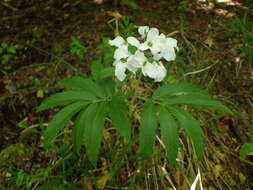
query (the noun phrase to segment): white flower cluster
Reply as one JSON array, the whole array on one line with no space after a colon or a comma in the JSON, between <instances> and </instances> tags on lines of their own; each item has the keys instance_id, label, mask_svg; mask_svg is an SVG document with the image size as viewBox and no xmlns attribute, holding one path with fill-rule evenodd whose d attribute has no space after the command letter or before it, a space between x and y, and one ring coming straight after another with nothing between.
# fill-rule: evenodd
<instances>
[{"instance_id":1,"label":"white flower cluster","mask_svg":"<svg viewBox=\"0 0 253 190\"><path fill-rule=\"evenodd\" d=\"M167 37L163 33L159 34L158 28L150 28L147 26L142 26L138 28L138 32L141 36L141 40L145 42L140 42L137 38L133 37L129 37L125 40L120 36L118 36L114 39L109 41L109 44L117 47L114 53L114 58L115 60L113 64L115 67L115 74L117 78L121 81L125 80L126 74L126 70L128 70L132 73L135 74L138 69L141 69L143 75L151 78L158 82L162 81L165 77L167 72L164 66L161 61L163 59L167 61L175 60L176 56L175 49L178 50L177 44L177 40ZM130 48L134 49L134 51L130 51Z\"/></svg>"}]
</instances>

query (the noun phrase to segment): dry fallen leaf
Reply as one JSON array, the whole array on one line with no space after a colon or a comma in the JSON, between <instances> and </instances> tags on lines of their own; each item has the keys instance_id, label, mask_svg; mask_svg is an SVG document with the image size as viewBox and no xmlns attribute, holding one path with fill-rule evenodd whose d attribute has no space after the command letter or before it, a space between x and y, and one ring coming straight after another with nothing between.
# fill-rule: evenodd
<instances>
[{"instance_id":1,"label":"dry fallen leaf","mask_svg":"<svg viewBox=\"0 0 253 190\"><path fill-rule=\"evenodd\" d=\"M92 2L98 4L102 4L103 2L103 0L92 0Z\"/></svg>"},{"instance_id":2,"label":"dry fallen leaf","mask_svg":"<svg viewBox=\"0 0 253 190\"><path fill-rule=\"evenodd\" d=\"M99 189L104 189L106 185L108 180L110 179L111 175L109 173L105 173L104 175L97 180L97 185Z\"/></svg>"},{"instance_id":3,"label":"dry fallen leaf","mask_svg":"<svg viewBox=\"0 0 253 190\"><path fill-rule=\"evenodd\" d=\"M123 17L122 14L121 14L117 11L107 11L107 14L117 19L121 19Z\"/></svg>"},{"instance_id":4,"label":"dry fallen leaf","mask_svg":"<svg viewBox=\"0 0 253 190\"><path fill-rule=\"evenodd\" d=\"M212 47L214 44L214 42L212 38L210 37L209 37L203 42L210 47Z\"/></svg>"}]
</instances>

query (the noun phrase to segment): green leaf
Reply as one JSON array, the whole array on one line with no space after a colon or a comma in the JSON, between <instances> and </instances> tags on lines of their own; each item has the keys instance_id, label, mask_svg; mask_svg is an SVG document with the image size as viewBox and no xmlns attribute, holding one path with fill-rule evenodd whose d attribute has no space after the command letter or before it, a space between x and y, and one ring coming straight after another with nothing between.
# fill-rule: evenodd
<instances>
[{"instance_id":1,"label":"green leaf","mask_svg":"<svg viewBox=\"0 0 253 190\"><path fill-rule=\"evenodd\" d=\"M219 110L229 114L232 114L232 111L228 108L222 104L220 102L210 98L202 94L192 93L188 93L190 94L185 94L178 96L173 97L166 99L165 103L168 104L188 105L193 106L197 106L204 107L210 109Z\"/></svg>"},{"instance_id":2,"label":"green leaf","mask_svg":"<svg viewBox=\"0 0 253 190\"><path fill-rule=\"evenodd\" d=\"M244 144L243 144L240 150L240 157L243 158L244 158L249 155L253 155L253 143L246 143Z\"/></svg>"},{"instance_id":3,"label":"green leaf","mask_svg":"<svg viewBox=\"0 0 253 190\"><path fill-rule=\"evenodd\" d=\"M54 94L50 96L42 102L40 106L38 107L37 112L39 112L48 109L53 108L57 106L72 103L78 101L83 101L90 102L96 100L96 97L92 94L88 92L82 91L66 91L68 92L63 92Z\"/></svg>"},{"instance_id":4,"label":"green leaf","mask_svg":"<svg viewBox=\"0 0 253 190\"><path fill-rule=\"evenodd\" d=\"M178 96L186 94L193 93L197 94L198 93L204 95L202 96L210 97L208 93L209 92L207 92L199 87L189 83L168 83L170 84L166 84L158 88L154 93L152 97L155 99L162 99L166 98L166 99L174 96Z\"/></svg>"},{"instance_id":5,"label":"green leaf","mask_svg":"<svg viewBox=\"0 0 253 190\"><path fill-rule=\"evenodd\" d=\"M135 54L135 52L139 49L137 47L133 46L130 44L128 44L128 50L131 54Z\"/></svg>"},{"instance_id":6,"label":"green leaf","mask_svg":"<svg viewBox=\"0 0 253 190\"><path fill-rule=\"evenodd\" d=\"M16 49L13 47L8 47L7 51L12 54L16 54Z\"/></svg>"},{"instance_id":7,"label":"green leaf","mask_svg":"<svg viewBox=\"0 0 253 190\"><path fill-rule=\"evenodd\" d=\"M232 111L218 101L214 100L208 93L208 92L204 90L197 86L193 85L189 83L170 83L165 85L164 85L159 88L154 92L153 97L153 98L158 100L162 100L167 104L189 105L194 106L198 106L216 110L219 110L232 115Z\"/></svg>"},{"instance_id":8,"label":"green leaf","mask_svg":"<svg viewBox=\"0 0 253 190\"><path fill-rule=\"evenodd\" d=\"M91 65L91 69L92 75L95 80L102 80L106 78L114 76L115 70L115 68L113 67L106 67L105 69L105 67L102 63L101 57L100 59L93 61Z\"/></svg>"},{"instance_id":9,"label":"green leaf","mask_svg":"<svg viewBox=\"0 0 253 190\"><path fill-rule=\"evenodd\" d=\"M127 5L134 9L138 9L139 6L138 5L135 0L122 0L122 3Z\"/></svg>"},{"instance_id":10,"label":"green leaf","mask_svg":"<svg viewBox=\"0 0 253 190\"><path fill-rule=\"evenodd\" d=\"M8 48L8 44L4 42L1 44L2 48L7 49Z\"/></svg>"},{"instance_id":11,"label":"green leaf","mask_svg":"<svg viewBox=\"0 0 253 190\"><path fill-rule=\"evenodd\" d=\"M140 134L139 138L140 144L140 153L144 158L150 156L150 155L152 152L152 150L155 139L156 132L157 122L155 110L153 103L150 101L149 101L145 103L145 104L141 114L140 127Z\"/></svg>"},{"instance_id":12,"label":"green leaf","mask_svg":"<svg viewBox=\"0 0 253 190\"><path fill-rule=\"evenodd\" d=\"M114 52L116 48L110 45L109 42L110 38L107 38L103 37L102 40L101 44L98 45L97 48L101 53L101 57L100 58L101 62L103 65L107 66L111 65L114 60Z\"/></svg>"},{"instance_id":13,"label":"green leaf","mask_svg":"<svg viewBox=\"0 0 253 190\"><path fill-rule=\"evenodd\" d=\"M57 135L62 128L66 125L73 115L74 115L84 107L84 106L88 104L85 102L77 102L70 105L58 112L50 122L48 125L47 129L45 130L44 137L45 146L46 148L50 147L51 144L54 138L56 138Z\"/></svg>"},{"instance_id":14,"label":"green leaf","mask_svg":"<svg viewBox=\"0 0 253 190\"><path fill-rule=\"evenodd\" d=\"M124 100L121 96L114 96L112 99L112 100L109 105L109 114L113 124L118 130L120 134L126 138L128 140L130 140L131 132L131 131L128 115L128 108Z\"/></svg>"},{"instance_id":15,"label":"green leaf","mask_svg":"<svg viewBox=\"0 0 253 190\"><path fill-rule=\"evenodd\" d=\"M86 110L83 110L78 116L76 120L75 125L73 129L73 141L74 147L77 153L80 149L84 139L85 125L85 121L87 117L87 113Z\"/></svg>"},{"instance_id":16,"label":"green leaf","mask_svg":"<svg viewBox=\"0 0 253 190\"><path fill-rule=\"evenodd\" d=\"M99 85L90 79L84 78L79 76L75 76L75 77L66 78L60 81L59 84L61 86L68 89L79 91L87 91L94 94L95 96L104 98L105 96L102 91L101 88L98 86Z\"/></svg>"},{"instance_id":17,"label":"green leaf","mask_svg":"<svg viewBox=\"0 0 253 190\"><path fill-rule=\"evenodd\" d=\"M108 67L104 69L98 73L98 80L102 80L108 78L109 77L113 77L115 74L115 68L113 67Z\"/></svg>"},{"instance_id":18,"label":"green leaf","mask_svg":"<svg viewBox=\"0 0 253 190\"><path fill-rule=\"evenodd\" d=\"M166 148L167 156L168 159L171 163L176 164L176 159L178 154L179 142L179 134L177 125L176 121L172 118L171 114L164 108L166 107L161 106L159 113L159 121L160 125L161 133L162 140Z\"/></svg>"},{"instance_id":19,"label":"green leaf","mask_svg":"<svg viewBox=\"0 0 253 190\"><path fill-rule=\"evenodd\" d=\"M101 62L102 60L100 59L98 59L94 61L91 63L91 72L94 79L97 80L98 78L98 76L102 69L103 71L104 67L104 66Z\"/></svg>"},{"instance_id":20,"label":"green leaf","mask_svg":"<svg viewBox=\"0 0 253 190\"><path fill-rule=\"evenodd\" d=\"M92 104L87 108L85 115L85 124L84 141L86 148L88 158L95 168L97 162L100 146L102 139L103 135L103 131L105 119L105 115L108 104L104 102L100 103Z\"/></svg>"},{"instance_id":21,"label":"green leaf","mask_svg":"<svg viewBox=\"0 0 253 190\"><path fill-rule=\"evenodd\" d=\"M98 83L102 90L103 90L104 94L106 94L107 97L112 97L114 95L115 91L115 81L110 78L106 78L108 79L105 79L101 81L98 82L100 83Z\"/></svg>"},{"instance_id":22,"label":"green leaf","mask_svg":"<svg viewBox=\"0 0 253 190\"><path fill-rule=\"evenodd\" d=\"M197 159L200 159L202 154L204 150L204 143L203 134L202 130L198 121L193 118L191 114L180 108L173 107L169 106L166 106L169 110L177 119L180 125L185 131L188 136L192 139L195 150L196 155Z\"/></svg>"}]
</instances>

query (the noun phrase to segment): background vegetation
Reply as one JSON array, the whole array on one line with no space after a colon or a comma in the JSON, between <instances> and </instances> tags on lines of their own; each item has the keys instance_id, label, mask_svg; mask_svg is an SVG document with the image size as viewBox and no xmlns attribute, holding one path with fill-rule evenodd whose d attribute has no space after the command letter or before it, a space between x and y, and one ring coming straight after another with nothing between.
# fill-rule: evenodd
<instances>
[{"instance_id":1,"label":"background vegetation","mask_svg":"<svg viewBox=\"0 0 253 190\"><path fill-rule=\"evenodd\" d=\"M146 189L189 189L200 169L204 188L209 190L218 189L252 189L253 185L252 143L253 131L252 127L253 101L253 6L252 1L218 0L163 0L159 1L139 0L61 0L44 1L32 0L9 0L0 2L0 109L0 189L7 190L42 190L55 189L59 190L84 189ZM52 149L46 150L43 141L43 134L53 116L62 107L38 113L35 111L43 100L50 95L61 91L57 82L66 77L80 75L91 76L92 70L91 65L101 62L106 65L111 65L113 51L106 42L119 33L123 36L133 35L140 24L158 28L164 33L178 40L179 51L176 60L171 63L169 71L170 81L186 81L203 87L234 112L234 116L225 116L217 112L207 112L201 113L191 110L199 121L204 132L205 146L204 155L200 161L196 160L190 140L181 131L179 155L180 161L177 165L173 165L166 159L156 156L142 163L136 154L140 149L136 139L130 144L126 144L113 127L108 125L103 134L103 141L96 168L89 162L83 147L80 154L74 153L71 141L71 130L74 122L69 122L66 128L60 132ZM154 152L158 155L161 151L162 144L158 135ZM136 110L140 108L140 104L134 104ZM141 94L145 89L138 87Z\"/></svg>"}]
</instances>

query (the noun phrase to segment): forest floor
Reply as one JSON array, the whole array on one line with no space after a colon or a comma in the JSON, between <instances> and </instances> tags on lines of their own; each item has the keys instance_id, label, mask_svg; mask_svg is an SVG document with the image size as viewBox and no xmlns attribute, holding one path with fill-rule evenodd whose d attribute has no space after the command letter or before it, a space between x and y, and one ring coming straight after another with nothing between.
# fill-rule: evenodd
<instances>
[{"instance_id":1,"label":"forest floor","mask_svg":"<svg viewBox=\"0 0 253 190\"><path fill-rule=\"evenodd\" d=\"M91 190L96 189L163 189L174 186L178 189L188 189L200 167L204 188L210 190L248 190L253 189L253 161L251 156L240 158L239 151L242 144L246 142L252 142L253 132L253 38L248 39L247 35L253 37L253 4L246 1L231 0L206 4L201 1L180 1L172 0L151 1L145 0L138 2L138 9L120 3L116 4L109 0L99 4L89 0L77 1L65 0L61 1L47 0L20 0L0 1L0 42L3 50L0 54L0 60L7 59L7 62L0 61L0 153L11 147L14 155L8 155L8 161L0 156L0 189L34 189L38 186L51 180L50 176L62 175L66 183L75 184L78 188ZM170 34L178 40L181 55L178 55L178 72L173 71L176 78L192 82L203 86L210 92L218 97L237 114L231 116L219 117L206 121L200 118L205 134L206 147L204 156L200 163L196 164L185 158L187 165L183 168L170 172L167 177L156 167L156 172L147 169L145 177L140 177L136 168L130 166L131 175L125 173L125 169L121 168L113 181L107 174L105 170L94 171L94 176L86 176L81 173L69 176L63 172L72 170L69 168L63 171L59 169L46 170L50 165L51 161L66 156L64 150L50 152L46 152L41 141L41 135L46 126L42 124L48 122L54 111L36 113L36 109L43 99L55 91L54 86L62 78L77 75L77 70L89 75L89 65L97 56L99 52L96 48L101 42L102 37L114 38L116 21L121 23L125 30L130 29L132 23L139 26L147 25L158 28L162 33ZM70 54L71 46L71 39L74 35L88 50L84 59L80 60ZM76 158L70 158L65 167L73 166ZM15 164L15 169L6 167L6 163L10 165ZM155 172L158 176L158 180L153 176ZM3 48L3 42L8 46ZM8 58L3 58L6 53ZM108 161L104 160L105 166ZM8 47L14 49L9 51Z\"/></svg>"}]
</instances>

